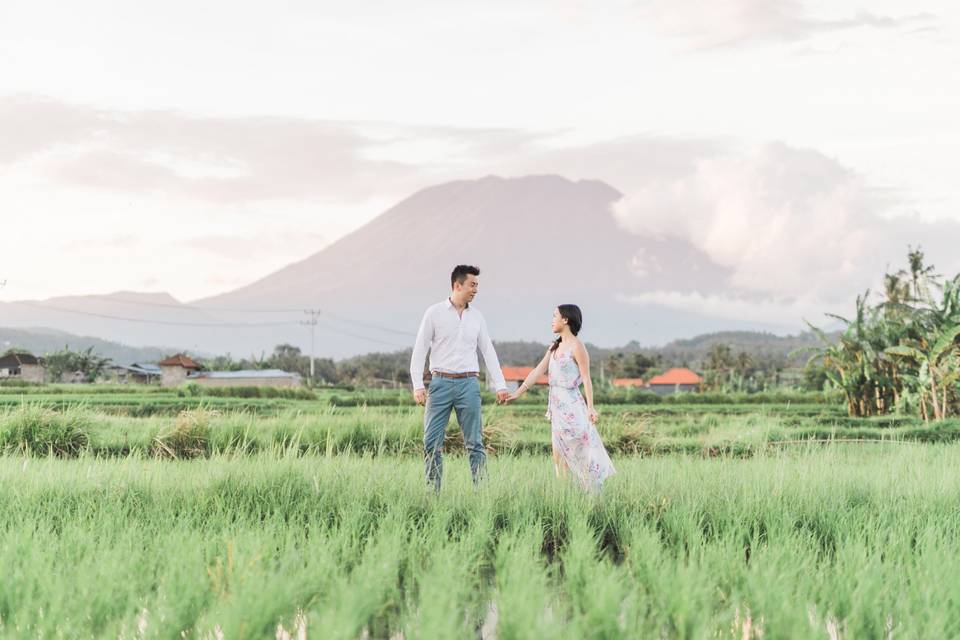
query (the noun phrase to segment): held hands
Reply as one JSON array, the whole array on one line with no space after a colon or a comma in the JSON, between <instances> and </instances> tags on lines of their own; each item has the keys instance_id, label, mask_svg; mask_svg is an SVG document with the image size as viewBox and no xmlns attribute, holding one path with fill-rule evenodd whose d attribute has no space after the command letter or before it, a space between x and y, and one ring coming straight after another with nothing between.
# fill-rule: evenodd
<instances>
[{"instance_id":1,"label":"held hands","mask_svg":"<svg viewBox=\"0 0 960 640\"><path fill-rule=\"evenodd\" d=\"M425 389L415 389L413 392L413 397L417 405L424 405L426 400L426 393Z\"/></svg>"},{"instance_id":2,"label":"held hands","mask_svg":"<svg viewBox=\"0 0 960 640\"><path fill-rule=\"evenodd\" d=\"M518 399L526 390L522 384L513 392L507 395L503 401L503 404L508 404Z\"/></svg>"},{"instance_id":3,"label":"held hands","mask_svg":"<svg viewBox=\"0 0 960 640\"><path fill-rule=\"evenodd\" d=\"M497 404L506 404L510 399L510 394L505 390L498 390L496 394L497 396Z\"/></svg>"}]
</instances>

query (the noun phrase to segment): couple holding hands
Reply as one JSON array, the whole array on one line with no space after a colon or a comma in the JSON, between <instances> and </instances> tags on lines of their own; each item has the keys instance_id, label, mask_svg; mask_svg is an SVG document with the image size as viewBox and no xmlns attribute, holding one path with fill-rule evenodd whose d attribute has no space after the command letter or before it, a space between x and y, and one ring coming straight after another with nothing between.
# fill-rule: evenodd
<instances>
[{"instance_id":1,"label":"couple holding hands","mask_svg":"<svg viewBox=\"0 0 960 640\"><path fill-rule=\"evenodd\" d=\"M474 266L457 265L451 275L451 296L428 308L420 324L411 360L410 371L415 402L426 407L424 421L424 455L427 484L439 491L442 478L442 450L446 428L451 412L455 410L464 438L474 483L478 483L485 473L485 450L483 446L478 350L482 355L490 376L497 390L497 403L508 403L518 398L542 375L547 374L549 379L548 417L551 423L553 458L557 476L570 475L585 490L596 493L615 470L596 429L598 415L593 405L593 392L587 350L577 337L582 325L582 313L576 305L564 304L554 309L551 329L558 337L549 347L541 360L515 392L508 393L499 362L483 316L471 304L478 292L480 270ZM424 364L429 351L431 379L428 393L424 383Z\"/></svg>"}]
</instances>

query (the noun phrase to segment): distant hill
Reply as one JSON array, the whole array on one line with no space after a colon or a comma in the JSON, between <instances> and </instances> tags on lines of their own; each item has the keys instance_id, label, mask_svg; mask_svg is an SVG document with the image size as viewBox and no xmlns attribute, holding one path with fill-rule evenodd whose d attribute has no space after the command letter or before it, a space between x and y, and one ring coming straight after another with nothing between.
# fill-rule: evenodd
<instances>
[{"instance_id":1,"label":"distant hill","mask_svg":"<svg viewBox=\"0 0 960 640\"><path fill-rule=\"evenodd\" d=\"M801 348L820 346L822 342L810 331L793 335L781 336L766 332L744 331L726 331L703 334L692 338L675 340L661 347L641 350L647 353L655 353L661 355L665 361L672 363L688 363L692 366L698 366L703 362L711 348L717 344L727 344L734 353L747 352L755 362L764 362L780 358L796 366L802 366L809 357L801 354L791 357L791 353Z\"/></svg>"},{"instance_id":2,"label":"distant hill","mask_svg":"<svg viewBox=\"0 0 960 640\"><path fill-rule=\"evenodd\" d=\"M606 348L587 343L592 359L605 358L617 353L629 354L640 353L659 358L664 366L677 366L684 365L696 368L701 367L712 347L718 344L726 344L735 353L747 352L755 363L769 363L778 361L790 366L803 366L808 358L802 354L791 357L791 353L801 348L820 346L820 340L811 332L805 332L794 335L782 336L767 332L753 331L727 331L702 334L691 338L675 340L661 346L643 346L636 342L630 342L621 347ZM496 342L498 354L504 364L518 365L535 363L542 357L547 343L539 343L520 341Z\"/></svg>"},{"instance_id":3,"label":"distant hill","mask_svg":"<svg viewBox=\"0 0 960 640\"><path fill-rule=\"evenodd\" d=\"M76 335L52 329L18 329L0 328L0 354L13 346L25 349L36 355L43 355L57 351L67 346L75 350L84 350L92 346L96 354L110 358L115 364L130 364L136 362L156 362L174 351L151 347L134 347L93 337Z\"/></svg>"}]
</instances>

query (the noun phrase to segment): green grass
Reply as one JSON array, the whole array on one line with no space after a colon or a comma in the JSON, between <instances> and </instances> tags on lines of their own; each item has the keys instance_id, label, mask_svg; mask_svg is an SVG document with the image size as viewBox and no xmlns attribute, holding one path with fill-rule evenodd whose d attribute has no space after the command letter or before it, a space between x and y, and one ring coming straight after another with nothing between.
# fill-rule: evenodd
<instances>
[{"instance_id":1,"label":"green grass","mask_svg":"<svg viewBox=\"0 0 960 640\"><path fill-rule=\"evenodd\" d=\"M249 409L243 399L208 398L176 413L156 412L142 417L112 413L96 403L48 403L32 399L0 409L0 447L34 455L45 455L51 447L51 433L61 433L70 424L74 440L87 438L83 447L53 447L58 455L79 455L83 450L100 457L164 454L163 441L179 438L177 424L187 416L203 416L204 428L190 458L224 453L288 450L311 455L368 454L381 455L421 455L423 409L408 406L340 407L313 402L278 408L269 413ZM960 421L946 421L930 426L914 418L892 417L853 420L836 414L829 408L810 412L805 407L769 406L692 406L685 412L679 407L647 407L601 406L599 429L608 449L617 454L667 455L676 453L750 456L771 448L794 447L806 441L877 440L888 442L949 442L960 440ZM544 406L486 406L484 412L486 444L496 454L550 453L550 427L543 415ZM23 430L24 417L41 415L51 426L47 430ZM459 430L454 417L449 424L447 450L460 451Z\"/></svg>"},{"instance_id":2,"label":"green grass","mask_svg":"<svg viewBox=\"0 0 960 640\"><path fill-rule=\"evenodd\" d=\"M745 459L688 457L614 458L619 471L595 500L553 478L550 460L543 456L491 457L489 482L474 491L464 458L452 455L440 495L425 490L420 462L411 457L243 455L196 461L167 461L134 456L116 459L0 458L0 634L7 637L193 637L262 638L303 625L311 638L469 637L481 629L496 629L497 638L731 637L804 638L848 637L942 638L960 634L960 556L956 552L960 539L960 445L807 447Z\"/></svg>"},{"instance_id":3,"label":"green grass","mask_svg":"<svg viewBox=\"0 0 960 640\"><path fill-rule=\"evenodd\" d=\"M89 450L89 432L94 418L81 407L73 406L60 411L38 404L24 404L4 415L0 421L0 452L27 455L51 455L63 457L75 457Z\"/></svg>"}]
</instances>

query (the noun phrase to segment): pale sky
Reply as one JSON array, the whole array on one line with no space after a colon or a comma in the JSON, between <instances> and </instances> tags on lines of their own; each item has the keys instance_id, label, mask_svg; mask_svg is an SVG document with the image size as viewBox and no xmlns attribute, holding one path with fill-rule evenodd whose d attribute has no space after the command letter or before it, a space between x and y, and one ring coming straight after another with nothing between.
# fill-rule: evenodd
<instances>
[{"instance_id":1,"label":"pale sky","mask_svg":"<svg viewBox=\"0 0 960 640\"><path fill-rule=\"evenodd\" d=\"M927 220L934 245L960 230L960 127L960 6L945 1L653 0L634 2L499 0L471 3L426 0L330 2L159 2L7 0L0 4L0 231L6 240L0 264L0 301L126 290L166 291L185 301L240 286L320 249L418 189L454 178L557 172L569 178L602 178L626 195L615 211L627 231L685 237L722 265L734 267L733 283L744 296L781 304L772 314L793 313L795 305L840 300L872 283L876 264L900 261L905 230ZM666 291L638 300L682 308L732 309L730 300ZM960 252L932 255L941 271L960 269Z\"/></svg>"}]
</instances>

